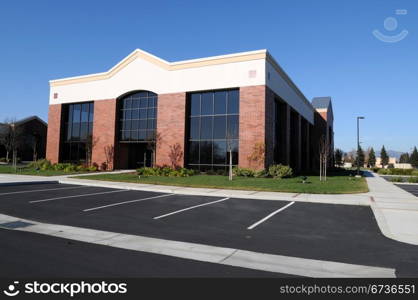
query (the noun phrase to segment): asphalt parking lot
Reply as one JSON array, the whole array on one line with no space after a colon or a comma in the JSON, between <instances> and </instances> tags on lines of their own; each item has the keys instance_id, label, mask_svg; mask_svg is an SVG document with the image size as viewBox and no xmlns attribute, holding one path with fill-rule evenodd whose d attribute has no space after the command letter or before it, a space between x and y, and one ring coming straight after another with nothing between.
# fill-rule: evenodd
<instances>
[{"instance_id":1,"label":"asphalt parking lot","mask_svg":"<svg viewBox=\"0 0 418 300\"><path fill-rule=\"evenodd\" d=\"M121 190L96 187L56 184L37 184L20 186L0 186L0 213L42 222L73 226L173 240L240 249L272 254L373 266L395 268L397 276L418 276L418 247L394 241L382 236L370 207L358 206L305 203L299 202L259 200L165 194L141 191Z\"/></svg>"},{"instance_id":2,"label":"asphalt parking lot","mask_svg":"<svg viewBox=\"0 0 418 300\"><path fill-rule=\"evenodd\" d=\"M396 184L397 186L410 193L417 197L418 197L418 185L406 184Z\"/></svg>"}]
</instances>

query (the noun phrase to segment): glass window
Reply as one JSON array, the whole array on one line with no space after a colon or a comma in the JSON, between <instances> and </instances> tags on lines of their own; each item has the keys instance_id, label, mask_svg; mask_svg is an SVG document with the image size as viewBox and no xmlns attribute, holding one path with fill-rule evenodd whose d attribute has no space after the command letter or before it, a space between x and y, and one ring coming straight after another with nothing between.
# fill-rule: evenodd
<instances>
[{"instance_id":1,"label":"glass window","mask_svg":"<svg viewBox=\"0 0 418 300\"><path fill-rule=\"evenodd\" d=\"M146 98L141 98L140 101L140 108L147 108L148 104L148 99Z\"/></svg>"},{"instance_id":2,"label":"glass window","mask_svg":"<svg viewBox=\"0 0 418 300\"><path fill-rule=\"evenodd\" d=\"M81 105L79 104L74 104L73 107L73 115L72 113L73 118L73 120L72 118L73 123L79 123L80 121L81 109Z\"/></svg>"},{"instance_id":3,"label":"glass window","mask_svg":"<svg viewBox=\"0 0 418 300\"><path fill-rule=\"evenodd\" d=\"M148 118L155 118L155 108L149 108L148 111Z\"/></svg>"},{"instance_id":4,"label":"glass window","mask_svg":"<svg viewBox=\"0 0 418 300\"><path fill-rule=\"evenodd\" d=\"M192 141L191 143L190 141L189 152L189 163L192 164L199 164L199 142L197 141Z\"/></svg>"},{"instance_id":5,"label":"glass window","mask_svg":"<svg viewBox=\"0 0 418 300\"><path fill-rule=\"evenodd\" d=\"M226 114L226 100L227 92L225 91L217 91L219 92L215 92L214 105L214 110L215 110L214 114Z\"/></svg>"},{"instance_id":6,"label":"glass window","mask_svg":"<svg viewBox=\"0 0 418 300\"><path fill-rule=\"evenodd\" d=\"M227 168L229 163L227 150L231 147L232 153L232 160L234 165L238 165L239 125L239 90L225 90L221 91L189 93L188 98L188 110L190 114L188 117L188 127L187 162L190 167L204 171Z\"/></svg>"},{"instance_id":7,"label":"glass window","mask_svg":"<svg viewBox=\"0 0 418 300\"><path fill-rule=\"evenodd\" d=\"M226 163L226 142L224 141L214 141L213 144L213 164L218 164L225 165Z\"/></svg>"},{"instance_id":8,"label":"glass window","mask_svg":"<svg viewBox=\"0 0 418 300\"><path fill-rule=\"evenodd\" d=\"M202 117L201 120L201 132L200 139L204 140L205 139L212 139L212 125L213 117Z\"/></svg>"},{"instance_id":9,"label":"glass window","mask_svg":"<svg viewBox=\"0 0 418 300\"><path fill-rule=\"evenodd\" d=\"M126 109L130 109L131 107L131 98L129 97L130 98L126 98L124 101L124 108Z\"/></svg>"},{"instance_id":10,"label":"glass window","mask_svg":"<svg viewBox=\"0 0 418 300\"><path fill-rule=\"evenodd\" d=\"M147 119L147 109L140 109L139 114L139 118L142 119Z\"/></svg>"},{"instance_id":11,"label":"glass window","mask_svg":"<svg viewBox=\"0 0 418 300\"><path fill-rule=\"evenodd\" d=\"M195 116L200 115L200 94L192 94L191 97L190 105L191 107L191 116Z\"/></svg>"},{"instance_id":12,"label":"glass window","mask_svg":"<svg viewBox=\"0 0 418 300\"><path fill-rule=\"evenodd\" d=\"M239 116L235 115L233 115L227 117L227 137L230 138L234 138L232 139L238 138L239 132Z\"/></svg>"},{"instance_id":13,"label":"glass window","mask_svg":"<svg viewBox=\"0 0 418 300\"><path fill-rule=\"evenodd\" d=\"M144 120L140 120L139 123L139 129L147 129L147 121L146 119Z\"/></svg>"},{"instance_id":14,"label":"glass window","mask_svg":"<svg viewBox=\"0 0 418 300\"><path fill-rule=\"evenodd\" d=\"M192 117L190 121L190 139L199 139L199 131L200 125L199 127L200 118L196 117Z\"/></svg>"},{"instance_id":15,"label":"glass window","mask_svg":"<svg viewBox=\"0 0 418 300\"><path fill-rule=\"evenodd\" d=\"M201 141L200 144L200 164L212 164L212 141Z\"/></svg>"},{"instance_id":16,"label":"glass window","mask_svg":"<svg viewBox=\"0 0 418 300\"><path fill-rule=\"evenodd\" d=\"M228 105L228 111L227 109L228 114L235 114L239 113L239 94L238 90L230 90L232 91L228 91L228 97L227 101Z\"/></svg>"},{"instance_id":17,"label":"glass window","mask_svg":"<svg viewBox=\"0 0 418 300\"><path fill-rule=\"evenodd\" d=\"M214 121L213 138L216 139L225 139L226 137L226 117L224 116L216 116L214 117Z\"/></svg>"},{"instance_id":18,"label":"glass window","mask_svg":"<svg viewBox=\"0 0 418 300\"><path fill-rule=\"evenodd\" d=\"M206 92L201 95L201 115L212 115L213 113L213 93L211 92Z\"/></svg>"},{"instance_id":19,"label":"glass window","mask_svg":"<svg viewBox=\"0 0 418 300\"><path fill-rule=\"evenodd\" d=\"M133 98L132 101L132 109L136 109L139 108L140 104L140 100L137 98Z\"/></svg>"},{"instance_id":20,"label":"glass window","mask_svg":"<svg viewBox=\"0 0 418 300\"><path fill-rule=\"evenodd\" d=\"M137 109L133 109L131 112L131 119L139 119L139 110Z\"/></svg>"}]
</instances>

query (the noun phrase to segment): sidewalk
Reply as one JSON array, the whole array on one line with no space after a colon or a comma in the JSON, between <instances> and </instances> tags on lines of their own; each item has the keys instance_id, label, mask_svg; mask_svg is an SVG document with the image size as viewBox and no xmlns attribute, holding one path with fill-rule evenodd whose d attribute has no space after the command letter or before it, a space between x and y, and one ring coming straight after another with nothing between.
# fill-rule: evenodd
<instances>
[{"instance_id":1,"label":"sidewalk","mask_svg":"<svg viewBox=\"0 0 418 300\"><path fill-rule=\"evenodd\" d=\"M371 206L378 224L382 232L387 237L402 242L418 245L418 198L375 174L369 173L366 179L370 190L368 194L372 197Z\"/></svg>"}]
</instances>

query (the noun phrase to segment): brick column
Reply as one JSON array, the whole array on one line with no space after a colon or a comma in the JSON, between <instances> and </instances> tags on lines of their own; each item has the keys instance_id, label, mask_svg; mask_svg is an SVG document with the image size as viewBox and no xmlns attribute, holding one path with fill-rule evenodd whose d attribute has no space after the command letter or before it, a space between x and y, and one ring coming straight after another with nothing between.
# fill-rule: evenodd
<instances>
[{"instance_id":1,"label":"brick column","mask_svg":"<svg viewBox=\"0 0 418 300\"><path fill-rule=\"evenodd\" d=\"M185 136L186 108L186 93L174 93L170 94L164 94L158 95L158 108L157 129L157 133L159 137L159 142L157 142L156 157L156 164L160 166L163 165L171 165L170 153L175 145L180 145L179 149L183 154L181 159L177 163L177 165L184 167Z\"/></svg>"},{"instance_id":2,"label":"brick column","mask_svg":"<svg viewBox=\"0 0 418 300\"><path fill-rule=\"evenodd\" d=\"M53 163L58 163L59 161L60 146L61 132L61 126L62 104L49 105L48 120L47 143L46 155L46 159L50 160L52 164Z\"/></svg>"},{"instance_id":3,"label":"brick column","mask_svg":"<svg viewBox=\"0 0 418 300\"><path fill-rule=\"evenodd\" d=\"M275 95L273 91L266 86L265 107L265 168L273 164L275 152L274 154L274 141L276 138L276 132L277 128L275 128Z\"/></svg>"},{"instance_id":4,"label":"brick column","mask_svg":"<svg viewBox=\"0 0 418 300\"><path fill-rule=\"evenodd\" d=\"M111 147L115 148L116 120L116 99L111 99L107 100L100 100L94 101L94 110L93 133L93 140L95 144L93 148L92 155L92 162L97 164L99 167L106 162L105 147ZM108 169L114 169L114 159L109 163Z\"/></svg>"},{"instance_id":5,"label":"brick column","mask_svg":"<svg viewBox=\"0 0 418 300\"><path fill-rule=\"evenodd\" d=\"M254 169L263 169L265 166L265 161L253 162L247 158L253 153L255 144L262 143L265 145L266 141L265 134L265 123L266 113L265 109L266 103L266 87L263 85L258 86L240 87L240 107L239 130L239 166Z\"/></svg>"}]
</instances>

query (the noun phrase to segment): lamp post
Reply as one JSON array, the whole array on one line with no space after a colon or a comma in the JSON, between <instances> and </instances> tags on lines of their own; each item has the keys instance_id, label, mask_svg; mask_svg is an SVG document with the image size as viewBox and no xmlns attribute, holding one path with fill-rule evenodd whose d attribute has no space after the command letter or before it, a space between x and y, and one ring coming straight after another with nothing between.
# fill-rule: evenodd
<instances>
[{"instance_id":1,"label":"lamp post","mask_svg":"<svg viewBox=\"0 0 418 300\"><path fill-rule=\"evenodd\" d=\"M362 116L358 116L357 119L357 176L360 176L360 172L359 157L360 147L359 130L359 121L360 119L364 119L366 118Z\"/></svg>"}]
</instances>

